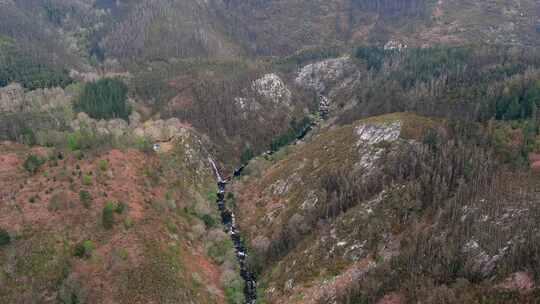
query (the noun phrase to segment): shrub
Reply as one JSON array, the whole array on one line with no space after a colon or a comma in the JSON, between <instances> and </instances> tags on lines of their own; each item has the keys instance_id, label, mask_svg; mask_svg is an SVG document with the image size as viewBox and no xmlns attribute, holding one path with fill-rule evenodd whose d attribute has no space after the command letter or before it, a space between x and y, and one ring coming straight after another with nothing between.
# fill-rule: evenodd
<instances>
[{"instance_id":1,"label":"shrub","mask_svg":"<svg viewBox=\"0 0 540 304\"><path fill-rule=\"evenodd\" d=\"M0 229L0 246L4 246L9 244L11 242L11 238L8 232L5 230L1 228Z\"/></svg>"},{"instance_id":2,"label":"shrub","mask_svg":"<svg viewBox=\"0 0 540 304\"><path fill-rule=\"evenodd\" d=\"M44 159L38 156L32 154L28 156L23 165L24 169L30 173L33 174L37 173L37 172L41 166L45 163Z\"/></svg>"},{"instance_id":3,"label":"shrub","mask_svg":"<svg viewBox=\"0 0 540 304\"><path fill-rule=\"evenodd\" d=\"M71 151L86 150L90 149L93 147L98 145L98 139L94 132L86 127L84 127L79 130L74 132L67 135L67 142L68 146Z\"/></svg>"},{"instance_id":4,"label":"shrub","mask_svg":"<svg viewBox=\"0 0 540 304\"><path fill-rule=\"evenodd\" d=\"M88 191L82 190L79 193L79 197L84 207L88 209L90 206L93 199L91 195Z\"/></svg>"},{"instance_id":5,"label":"shrub","mask_svg":"<svg viewBox=\"0 0 540 304\"><path fill-rule=\"evenodd\" d=\"M222 264L226 262L230 257L231 250L234 246L232 242L229 238L224 238L223 240L212 242L207 251L207 254L217 263L221 265Z\"/></svg>"},{"instance_id":6,"label":"shrub","mask_svg":"<svg viewBox=\"0 0 540 304\"><path fill-rule=\"evenodd\" d=\"M290 144L296 140L296 139L300 139L304 137L311 128L312 122L309 117L304 117L299 123L295 120L292 121L288 130L283 134L276 139L272 141L271 145L270 147L272 151L278 151L280 148Z\"/></svg>"},{"instance_id":7,"label":"shrub","mask_svg":"<svg viewBox=\"0 0 540 304\"><path fill-rule=\"evenodd\" d=\"M102 223L104 228L108 230L112 228L114 224L114 213L116 208L115 207L113 203L109 202L107 202L102 212Z\"/></svg>"},{"instance_id":8,"label":"shrub","mask_svg":"<svg viewBox=\"0 0 540 304\"><path fill-rule=\"evenodd\" d=\"M123 223L126 230L127 229L131 229L129 228L133 227L133 219L129 218L125 218Z\"/></svg>"},{"instance_id":9,"label":"shrub","mask_svg":"<svg viewBox=\"0 0 540 304\"><path fill-rule=\"evenodd\" d=\"M101 171L107 171L108 169L108 161L106 160L100 160L99 163L99 167Z\"/></svg>"},{"instance_id":10,"label":"shrub","mask_svg":"<svg viewBox=\"0 0 540 304\"><path fill-rule=\"evenodd\" d=\"M148 139L144 137L139 137L138 139L137 137L135 144L136 148L140 150L145 153L150 153L154 151L152 142Z\"/></svg>"},{"instance_id":11,"label":"shrub","mask_svg":"<svg viewBox=\"0 0 540 304\"><path fill-rule=\"evenodd\" d=\"M244 285L242 281L238 279L233 280L233 281L228 283L228 286L225 287L225 297L228 304L236 304L243 303L244 299Z\"/></svg>"},{"instance_id":12,"label":"shrub","mask_svg":"<svg viewBox=\"0 0 540 304\"><path fill-rule=\"evenodd\" d=\"M89 175L85 174L84 176L83 174L82 181L83 185L88 186L90 186L92 183L92 177Z\"/></svg>"},{"instance_id":13,"label":"shrub","mask_svg":"<svg viewBox=\"0 0 540 304\"><path fill-rule=\"evenodd\" d=\"M168 231L173 234L177 234L178 232L178 228L176 224L172 221L173 220L168 219L167 220L165 223L166 226Z\"/></svg>"},{"instance_id":14,"label":"shrub","mask_svg":"<svg viewBox=\"0 0 540 304\"><path fill-rule=\"evenodd\" d=\"M27 145L32 146L36 144L37 142L36 136L34 132L31 128L30 128L27 127L22 130L22 142Z\"/></svg>"},{"instance_id":15,"label":"shrub","mask_svg":"<svg viewBox=\"0 0 540 304\"><path fill-rule=\"evenodd\" d=\"M206 228L209 228L207 229L213 228L216 224L216 223L215 219L211 216L207 214L206 214L201 217L201 218L205 224Z\"/></svg>"},{"instance_id":16,"label":"shrub","mask_svg":"<svg viewBox=\"0 0 540 304\"><path fill-rule=\"evenodd\" d=\"M95 247L94 243L90 240L87 240L83 242L76 245L74 252L74 256L81 258L87 258L91 257L92 253L95 249Z\"/></svg>"},{"instance_id":17,"label":"shrub","mask_svg":"<svg viewBox=\"0 0 540 304\"><path fill-rule=\"evenodd\" d=\"M120 202L116 205L115 210L115 212L119 214L121 214L125 211L127 206L126 205L125 203L121 202Z\"/></svg>"},{"instance_id":18,"label":"shrub","mask_svg":"<svg viewBox=\"0 0 540 304\"><path fill-rule=\"evenodd\" d=\"M241 158L241 164L246 164L255 156L253 151L250 147L246 147L242 153Z\"/></svg>"},{"instance_id":19,"label":"shrub","mask_svg":"<svg viewBox=\"0 0 540 304\"><path fill-rule=\"evenodd\" d=\"M95 82L87 84L84 88L82 93L75 105L75 110L79 112L84 112L94 119L104 119L121 118L127 121L131 111L127 103L127 94L128 90L126 85L119 79L104 78Z\"/></svg>"},{"instance_id":20,"label":"shrub","mask_svg":"<svg viewBox=\"0 0 540 304\"><path fill-rule=\"evenodd\" d=\"M121 249L116 252L117 256L121 258L123 261L127 261L129 258L129 253L127 249L123 248Z\"/></svg>"}]
</instances>

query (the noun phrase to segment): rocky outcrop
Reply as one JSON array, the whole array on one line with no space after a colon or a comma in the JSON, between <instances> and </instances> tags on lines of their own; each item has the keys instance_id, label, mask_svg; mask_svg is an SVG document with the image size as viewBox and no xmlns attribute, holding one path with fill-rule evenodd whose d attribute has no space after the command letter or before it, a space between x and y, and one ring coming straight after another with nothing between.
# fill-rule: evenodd
<instances>
[{"instance_id":1,"label":"rocky outcrop","mask_svg":"<svg viewBox=\"0 0 540 304\"><path fill-rule=\"evenodd\" d=\"M503 258L509 247L500 248L498 253L494 255L489 255L480 245L476 240L471 240L464 245L462 249L463 253L466 254L468 261L471 266L471 270L479 274L484 277L489 276L494 270L498 262Z\"/></svg>"},{"instance_id":2,"label":"rocky outcrop","mask_svg":"<svg viewBox=\"0 0 540 304\"><path fill-rule=\"evenodd\" d=\"M284 108L287 109L292 106L292 92L277 74L272 73L266 74L252 82L250 86L242 90L242 96L234 97L234 102L236 106L241 112L243 119L248 119L248 113L254 113L258 112L263 108L269 107L273 109L286 107ZM273 115L277 115L276 111L270 111L266 114Z\"/></svg>"},{"instance_id":3,"label":"rocky outcrop","mask_svg":"<svg viewBox=\"0 0 540 304\"><path fill-rule=\"evenodd\" d=\"M349 56L344 57L329 59L307 65L300 70L294 81L296 85L305 89L313 91L319 96L319 109L323 116L327 115L334 100L341 89L346 88L356 79L358 75L353 62Z\"/></svg>"},{"instance_id":4,"label":"rocky outcrop","mask_svg":"<svg viewBox=\"0 0 540 304\"><path fill-rule=\"evenodd\" d=\"M399 139L401 132L401 121L394 121L396 122L377 124L364 124L357 127L356 126L355 133L359 138L355 145L359 148L360 160L357 164L358 167L368 172L372 172L381 156L384 149L376 145L385 142L394 142Z\"/></svg>"},{"instance_id":5,"label":"rocky outcrop","mask_svg":"<svg viewBox=\"0 0 540 304\"><path fill-rule=\"evenodd\" d=\"M357 127L355 131L359 137L359 141L357 142L357 146L364 145L374 145L381 142L386 141L395 141L399 138L401 131L401 122L398 121L385 124L364 124Z\"/></svg>"},{"instance_id":6,"label":"rocky outcrop","mask_svg":"<svg viewBox=\"0 0 540 304\"><path fill-rule=\"evenodd\" d=\"M331 85L341 80L350 73L354 69L350 57L346 56L345 57L330 59L307 65L301 69L294 82L301 87L313 90L320 94L329 93L327 92Z\"/></svg>"},{"instance_id":7,"label":"rocky outcrop","mask_svg":"<svg viewBox=\"0 0 540 304\"><path fill-rule=\"evenodd\" d=\"M292 93L287 87L284 81L277 75L273 73L265 75L258 79L254 81L252 85L252 89L260 95L276 104L281 104L289 106L291 102Z\"/></svg>"}]
</instances>

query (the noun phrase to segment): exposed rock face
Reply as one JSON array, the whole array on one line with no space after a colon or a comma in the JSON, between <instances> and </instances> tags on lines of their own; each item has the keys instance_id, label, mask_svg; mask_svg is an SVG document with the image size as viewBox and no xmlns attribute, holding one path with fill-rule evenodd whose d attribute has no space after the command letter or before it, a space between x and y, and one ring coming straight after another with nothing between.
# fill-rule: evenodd
<instances>
[{"instance_id":1,"label":"exposed rock face","mask_svg":"<svg viewBox=\"0 0 540 304\"><path fill-rule=\"evenodd\" d=\"M357 164L358 167L371 173L375 169L377 160L380 158L384 149L375 145L384 142L393 142L399 139L401 131L401 122L397 121L386 124L366 124L358 126L355 130L355 133L359 138L356 144L359 148L360 160Z\"/></svg>"},{"instance_id":2,"label":"exposed rock face","mask_svg":"<svg viewBox=\"0 0 540 304\"><path fill-rule=\"evenodd\" d=\"M301 69L295 80L295 83L300 86L305 88L314 90L320 94L324 94L329 89L330 85L340 80L349 73L353 69L351 60L348 56L344 57L331 59L307 65Z\"/></svg>"},{"instance_id":3,"label":"exposed rock face","mask_svg":"<svg viewBox=\"0 0 540 304\"><path fill-rule=\"evenodd\" d=\"M290 90L287 87L285 83L277 74L271 73L272 74L267 74L258 79L254 81L252 85L252 89L262 96L276 104L282 104L288 106L290 105L292 95Z\"/></svg>"},{"instance_id":4,"label":"exposed rock face","mask_svg":"<svg viewBox=\"0 0 540 304\"><path fill-rule=\"evenodd\" d=\"M263 108L269 108L274 110L270 111L266 111L268 115L280 115L278 109L291 109L292 93L283 80L277 75L273 73L269 74L266 74L252 82L250 86L242 90L243 96L234 97L234 103L241 112L241 117L244 119L248 119L248 114L259 112Z\"/></svg>"},{"instance_id":5,"label":"exposed rock face","mask_svg":"<svg viewBox=\"0 0 540 304\"><path fill-rule=\"evenodd\" d=\"M399 138L401 131L401 122L398 121L387 124L368 124L362 125L356 128L356 133L359 137L359 141L357 142L357 146L364 145L373 145L385 141L395 141Z\"/></svg>"},{"instance_id":6,"label":"exposed rock face","mask_svg":"<svg viewBox=\"0 0 540 304\"><path fill-rule=\"evenodd\" d=\"M350 57L347 56L343 57L330 59L314 63L307 65L300 70L295 80L295 84L305 89L314 91L319 97L319 111L325 116L330 110L333 101L339 93L341 89L346 88L357 78L358 74Z\"/></svg>"},{"instance_id":7,"label":"exposed rock face","mask_svg":"<svg viewBox=\"0 0 540 304\"><path fill-rule=\"evenodd\" d=\"M32 91L26 92L20 84L14 83L0 89L0 112L15 112L38 111L45 111L62 106L70 105L72 97L61 88L39 89Z\"/></svg>"},{"instance_id":8,"label":"exposed rock face","mask_svg":"<svg viewBox=\"0 0 540 304\"><path fill-rule=\"evenodd\" d=\"M491 274L494 270L498 261L502 259L509 247L504 247L500 249L498 254L491 256L486 252L484 251L476 240L471 240L465 244L462 250L467 255L469 260L472 265L472 270L480 274L485 277Z\"/></svg>"}]
</instances>

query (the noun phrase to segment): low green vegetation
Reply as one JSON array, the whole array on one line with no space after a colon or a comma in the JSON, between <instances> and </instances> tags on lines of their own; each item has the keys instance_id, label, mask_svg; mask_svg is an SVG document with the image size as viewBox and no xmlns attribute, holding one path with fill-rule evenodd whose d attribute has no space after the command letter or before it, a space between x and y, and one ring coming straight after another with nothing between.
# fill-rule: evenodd
<instances>
[{"instance_id":1,"label":"low green vegetation","mask_svg":"<svg viewBox=\"0 0 540 304\"><path fill-rule=\"evenodd\" d=\"M88 186L92 185L92 176L87 174L84 174L82 178L82 183L84 186Z\"/></svg>"},{"instance_id":2,"label":"low green vegetation","mask_svg":"<svg viewBox=\"0 0 540 304\"><path fill-rule=\"evenodd\" d=\"M140 150L146 153L150 153L153 152L153 145L151 141L148 138L142 137L135 139L135 147Z\"/></svg>"},{"instance_id":3,"label":"low green vegetation","mask_svg":"<svg viewBox=\"0 0 540 304\"><path fill-rule=\"evenodd\" d=\"M243 151L240 158L241 164L247 164L255 155L251 147L246 147Z\"/></svg>"},{"instance_id":4,"label":"low green vegetation","mask_svg":"<svg viewBox=\"0 0 540 304\"><path fill-rule=\"evenodd\" d=\"M194 293L197 292L188 277L183 262L183 254L181 246L177 244L169 244L169 245L158 243L156 239L145 243L144 253L145 259L133 266L121 274L124 278L125 283L120 287L119 292L122 298L128 303L137 302L137 299L158 299L162 303L187 303L193 300Z\"/></svg>"},{"instance_id":5,"label":"low green vegetation","mask_svg":"<svg viewBox=\"0 0 540 304\"><path fill-rule=\"evenodd\" d=\"M96 140L97 138L93 132L88 128L82 128L79 130L74 132L67 135L67 142L68 148L72 151L78 151L91 149L92 147L96 145Z\"/></svg>"},{"instance_id":6,"label":"low green vegetation","mask_svg":"<svg viewBox=\"0 0 540 304\"><path fill-rule=\"evenodd\" d=\"M131 109L127 102L128 87L119 79L105 78L92 83L87 84L76 102L74 108L78 112L84 112L94 119L106 119L119 118L127 120L131 112Z\"/></svg>"},{"instance_id":7,"label":"low green vegetation","mask_svg":"<svg viewBox=\"0 0 540 304\"><path fill-rule=\"evenodd\" d=\"M125 218L123 222L124 226L125 229L129 229L133 227L134 223L133 219L128 217L126 218Z\"/></svg>"},{"instance_id":8,"label":"low green vegetation","mask_svg":"<svg viewBox=\"0 0 540 304\"><path fill-rule=\"evenodd\" d=\"M125 203L121 202L120 202L116 204L115 205L115 212L118 214L123 214L127 208L127 205Z\"/></svg>"},{"instance_id":9,"label":"low green vegetation","mask_svg":"<svg viewBox=\"0 0 540 304\"><path fill-rule=\"evenodd\" d=\"M68 247L62 246L65 244L63 239L55 235L43 233L31 233L30 235L22 236L21 242L25 242L29 249L25 250L16 250L17 256L14 266L14 273L15 277L26 277L33 278L28 282L30 290L34 290L41 293L58 287L70 272L70 260L72 253ZM2 287L6 286L15 290L20 290L21 283L9 277L2 282Z\"/></svg>"},{"instance_id":10,"label":"low green vegetation","mask_svg":"<svg viewBox=\"0 0 540 304\"><path fill-rule=\"evenodd\" d=\"M1 228L0 229L0 247L10 244L11 240L11 238L8 232L5 230Z\"/></svg>"},{"instance_id":11,"label":"low green vegetation","mask_svg":"<svg viewBox=\"0 0 540 304\"><path fill-rule=\"evenodd\" d=\"M207 229L209 229L214 228L217 224L216 220L210 215L208 214L204 214L201 218L203 221Z\"/></svg>"},{"instance_id":12,"label":"low green vegetation","mask_svg":"<svg viewBox=\"0 0 540 304\"><path fill-rule=\"evenodd\" d=\"M228 238L224 238L223 240L217 241L212 243L207 251L209 256L217 263L219 264L223 264L227 259L228 255L234 247L231 240Z\"/></svg>"},{"instance_id":13,"label":"low green vegetation","mask_svg":"<svg viewBox=\"0 0 540 304\"><path fill-rule=\"evenodd\" d=\"M99 169L102 171L107 171L109 166L109 164L107 160L103 159L99 161Z\"/></svg>"},{"instance_id":14,"label":"low green vegetation","mask_svg":"<svg viewBox=\"0 0 540 304\"><path fill-rule=\"evenodd\" d=\"M87 240L85 241L80 243L75 246L74 252L74 256L81 258L89 258L91 257L93 252L96 248L95 244L91 240Z\"/></svg>"},{"instance_id":15,"label":"low green vegetation","mask_svg":"<svg viewBox=\"0 0 540 304\"><path fill-rule=\"evenodd\" d=\"M114 214L116 209L115 205L111 202L107 202L102 211L102 224L105 229L109 230L113 228L114 222Z\"/></svg>"},{"instance_id":16,"label":"low green vegetation","mask_svg":"<svg viewBox=\"0 0 540 304\"><path fill-rule=\"evenodd\" d=\"M85 190L81 190L79 193L79 196L80 200L85 208L89 209L93 200L92 196L89 192Z\"/></svg>"},{"instance_id":17,"label":"low green vegetation","mask_svg":"<svg viewBox=\"0 0 540 304\"><path fill-rule=\"evenodd\" d=\"M297 138L301 137L307 133L311 127L312 123L311 119L308 117L304 117L301 121L297 122L296 120L291 121L289 129L283 134L276 139L271 143L271 150L276 151L285 146L295 141Z\"/></svg>"},{"instance_id":18,"label":"low green vegetation","mask_svg":"<svg viewBox=\"0 0 540 304\"><path fill-rule=\"evenodd\" d=\"M239 304L244 303L244 285L243 281L239 279L236 279L231 282L225 287L225 297L228 304Z\"/></svg>"},{"instance_id":19,"label":"low green vegetation","mask_svg":"<svg viewBox=\"0 0 540 304\"><path fill-rule=\"evenodd\" d=\"M22 131L21 135L22 139L22 143L26 145L31 146L35 145L37 142L36 134L35 133L31 128L25 127Z\"/></svg>"},{"instance_id":20,"label":"low green vegetation","mask_svg":"<svg viewBox=\"0 0 540 304\"><path fill-rule=\"evenodd\" d=\"M24 169L30 173L32 174L36 174L39 169L46 161L45 159L39 156L32 154L31 153L26 159L23 165Z\"/></svg>"}]
</instances>

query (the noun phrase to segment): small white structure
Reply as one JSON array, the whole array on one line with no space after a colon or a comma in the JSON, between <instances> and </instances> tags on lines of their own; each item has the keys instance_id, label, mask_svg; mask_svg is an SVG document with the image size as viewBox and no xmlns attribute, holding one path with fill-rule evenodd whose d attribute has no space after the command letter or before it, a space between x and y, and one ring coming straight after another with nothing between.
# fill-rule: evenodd
<instances>
[{"instance_id":1,"label":"small white structure","mask_svg":"<svg viewBox=\"0 0 540 304\"><path fill-rule=\"evenodd\" d=\"M153 150L156 152L159 152L161 148L161 145L159 143L155 143L153 146Z\"/></svg>"}]
</instances>

